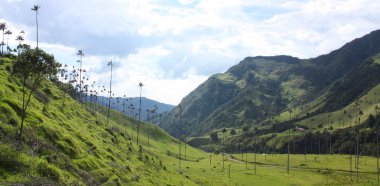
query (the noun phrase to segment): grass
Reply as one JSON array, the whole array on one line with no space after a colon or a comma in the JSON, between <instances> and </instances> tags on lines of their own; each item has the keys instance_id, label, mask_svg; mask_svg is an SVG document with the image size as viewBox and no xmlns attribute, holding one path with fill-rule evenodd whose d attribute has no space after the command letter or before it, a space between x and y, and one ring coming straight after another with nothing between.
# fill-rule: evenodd
<instances>
[{"instance_id":1,"label":"grass","mask_svg":"<svg viewBox=\"0 0 380 186\"><path fill-rule=\"evenodd\" d=\"M350 174L349 169L349 160L347 155L307 155L307 160L304 159L304 155L290 155L291 168L289 176L286 172L286 168L287 154L278 155L265 155L257 154L257 165L256 174L254 174L254 154L249 153L247 156L248 163L241 161L241 154L225 155L225 168L223 172L222 163L222 155L211 155L211 165L209 158L201 159L198 163L184 162L186 168L185 173L194 179L199 183L206 185L373 185L377 184L376 167L376 159L371 157L361 157L359 182L356 182L356 177L355 173ZM231 164L230 170L231 174L228 179L228 168ZM245 154L243 158L245 161Z\"/></svg>"}]
</instances>

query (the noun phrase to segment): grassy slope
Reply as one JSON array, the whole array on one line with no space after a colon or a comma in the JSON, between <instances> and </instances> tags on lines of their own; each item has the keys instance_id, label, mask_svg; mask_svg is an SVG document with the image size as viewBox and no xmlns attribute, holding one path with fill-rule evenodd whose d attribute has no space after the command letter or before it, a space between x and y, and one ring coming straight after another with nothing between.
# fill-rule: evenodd
<instances>
[{"instance_id":1,"label":"grassy slope","mask_svg":"<svg viewBox=\"0 0 380 186\"><path fill-rule=\"evenodd\" d=\"M38 98L33 96L25 126L24 144L21 151L15 150L16 143L13 139L16 135L20 121L21 87L17 85L17 81L9 78L9 73L5 71L6 66L11 66L11 61L7 60L0 65L0 110L0 150L0 183L31 183L40 184L44 183L77 184L106 184L161 185L165 184L176 185L194 185L194 182L179 174L163 157L170 159L166 154L176 154L177 140L168 135L156 126L142 124L140 140L142 145L147 148L147 132L154 134L150 141L151 147L144 150L140 158L137 145L132 140L132 120L125 120L124 126L112 121L108 124L103 116L94 112L87 112L84 106L69 98L66 99L66 105L64 111L61 110L62 101L59 96L63 93L49 82L45 84L51 95L46 94L45 88L41 88ZM189 153L197 154L198 150L192 148L188 148ZM46 96L49 101L45 104L39 100L46 100ZM189 157L193 159L199 159L197 155Z\"/></svg>"}]
</instances>

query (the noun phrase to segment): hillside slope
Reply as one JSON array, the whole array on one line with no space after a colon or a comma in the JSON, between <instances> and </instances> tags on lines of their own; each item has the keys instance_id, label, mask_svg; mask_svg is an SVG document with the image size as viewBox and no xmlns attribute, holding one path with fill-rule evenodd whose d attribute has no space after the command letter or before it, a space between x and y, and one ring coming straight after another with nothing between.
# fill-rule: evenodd
<instances>
[{"instance_id":1,"label":"hillside slope","mask_svg":"<svg viewBox=\"0 0 380 186\"><path fill-rule=\"evenodd\" d=\"M194 181L187 178L176 169L171 162L175 160L175 156L167 156L177 154L178 140L170 136L161 129L151 124L141 123L140 143L142 148L136 146L136 121L124 116L115 117L120 113L112 112L110 122L106 124L106 118L97 111L101 107L87 106L80 104L66 95L64 107L62 98L63 92L55 85L49 81L44 82L42 86L32 97L25 124L25 134L22 139L22 146L15 140L20 122L22 90L18 79L10 75L13 62L8 58L3 58L0 64L0 178L0 185L26 184L31 185L195 185ZM188 147L188 160L194 161L202 156L201 151Z\"/></svg>"},{"instance_id":2,"label":"hillside slope","mask_svg":"<svg viewBox=\"0 0 380 186\"><path fill-rule=\"evenodd\" d=\"M377 75L380 71L377 65L373 65L373 59L380 51L380 29L360 38L348 43L339 49L325 55L310 59L300 59L288 56L259 57L247 57L237 65L230 68L227 72L214 75L183 99L181 103L183 110L181 114L182 120L180 125L178 118L179 108L175 109L165 116L160 126L175 136L190 135L198 136L223 127L240 127L245 124L252 125L263 124L273 117L296 107L308 108L308 114L317 114L333 111L345 107L376 86L380 79Z\"/></svg>"}]
</instances>

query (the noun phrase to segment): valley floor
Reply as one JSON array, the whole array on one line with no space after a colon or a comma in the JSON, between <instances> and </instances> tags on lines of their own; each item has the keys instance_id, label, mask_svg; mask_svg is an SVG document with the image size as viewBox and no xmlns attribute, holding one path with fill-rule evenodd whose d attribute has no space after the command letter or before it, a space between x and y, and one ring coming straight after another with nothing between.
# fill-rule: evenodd
<instances>
[{"instance_id":1,"label":"valley floor","mask_svg":"<svg viewBox=\"0 0 380 186\"><path fill-rule=\"evenodd\" d=\"M205 157L197 162L183 161L181 173L196 183L202 185L377 185L379 184L376 172L376 158L370 157L361 157L360 160L358 175L356 172L354 155L352 158L352 171L350 171L350 155L306 155L306 161L304 155L290 155L290 171L287 175L287 154L268 155L258 154L256 156L257 163L255 172L254 163L254 154L235 154L227 155L224 156L224 170L223 167L223 155L212 155L210 164L210 157ZM174 162L172 166L176 166Z\"/></svg>"}]
</instances>

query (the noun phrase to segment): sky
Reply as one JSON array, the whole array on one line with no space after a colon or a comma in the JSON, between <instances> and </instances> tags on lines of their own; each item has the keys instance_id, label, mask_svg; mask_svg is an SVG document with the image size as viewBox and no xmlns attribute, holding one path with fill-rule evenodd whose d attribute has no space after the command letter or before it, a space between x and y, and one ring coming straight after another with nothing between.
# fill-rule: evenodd
<instances>
[{"instance_id":1,"label":"sky","mask_svg":"<svg viewBox=\"0 0 380 186\"><path fill-rule=\"evenodd\" d=\"M84 75L98 86L109 86L110 76L110 67L106 64L112 60L114 64L113 72L112 91L116 96L138 97L140 92L138 83L143 82L142 96L162 102L176 105L188 94L213 74L222 73L248 56L289 55L301 58L310 58L331 52L348 42L380 28L380 1L367 0L250 0L140 0L1 0L0 9L0 22L5 22L13 33L9 38L9 45L15 47L18 43L14 40L21 30L25 31L25 43L36 46L35 12L30 9L36 4L41 7L38 14L39 30L39 47L54 54L59 63L77 67L79 58L76 54L79 49L83 50L83 68L87 70Z\"/></svg>"}]
</instances>

